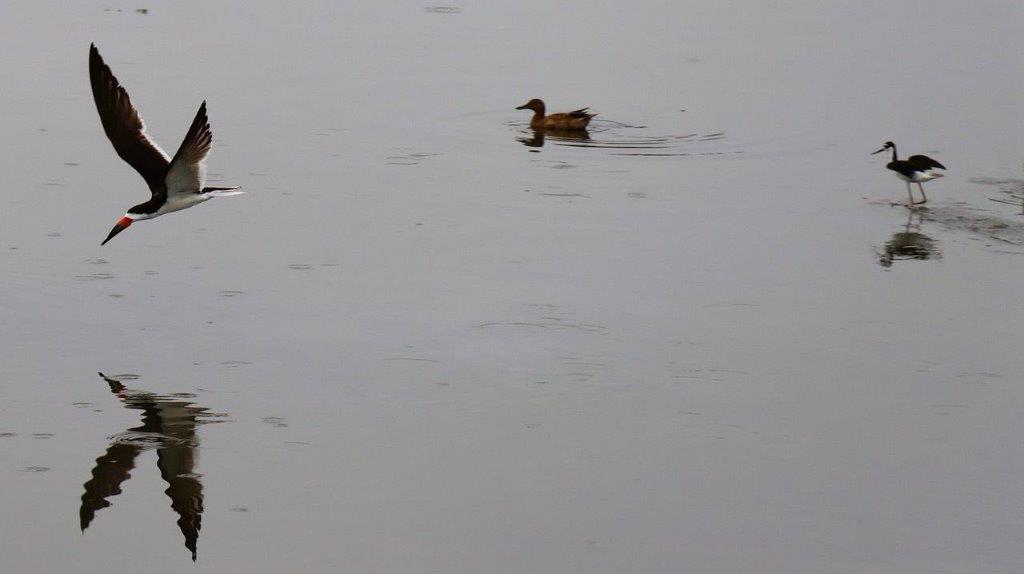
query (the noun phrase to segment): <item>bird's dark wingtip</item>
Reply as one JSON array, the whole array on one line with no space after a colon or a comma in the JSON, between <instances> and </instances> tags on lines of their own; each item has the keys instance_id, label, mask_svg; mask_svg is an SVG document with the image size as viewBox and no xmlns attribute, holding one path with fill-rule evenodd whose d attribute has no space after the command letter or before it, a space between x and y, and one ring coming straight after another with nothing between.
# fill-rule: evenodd
<instances>
[{"instance_id":1,"label":"bird's dark wingtip","mask_svg":"<svg viewBox=\"0 0 1024 574\"><path fill-rule=\"evenodd\" d=\"M94 43L90 43L89 62L90 76L94 78L107 66Z\"/></svg>"}]
</instances>

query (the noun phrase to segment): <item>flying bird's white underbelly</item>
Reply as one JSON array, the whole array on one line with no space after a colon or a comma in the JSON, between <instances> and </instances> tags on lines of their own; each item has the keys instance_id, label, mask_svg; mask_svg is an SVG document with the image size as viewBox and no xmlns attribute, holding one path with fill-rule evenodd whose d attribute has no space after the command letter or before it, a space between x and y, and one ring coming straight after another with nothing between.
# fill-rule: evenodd
<instances>
[{"instance_id":1,"label":"flying bird's white underbelly","mask_svg":"<svg viewBox=\"0 0 1024 574\"><path fill-rule=\"evenodd\" d=\"M212 198L211 194L192 193L190 194L174 194L169 196L166 202L162 205L158 211L146 218L154 218L168 213L185 209L206 201Z\"/></svg>"},{"instance_id":2,"label":"flying bird's white underbelly","mask_svg":"<svg viewBox=\"0 0 1024 574\"><path fill-rule=\"evenodd\" d=\"M169 196L167 201L160 211L167 212L175 211L191 207L198 204L206 201L212 198L211 194L194 193L190 194L173 194Z\"/></svg>"}]
</instances>

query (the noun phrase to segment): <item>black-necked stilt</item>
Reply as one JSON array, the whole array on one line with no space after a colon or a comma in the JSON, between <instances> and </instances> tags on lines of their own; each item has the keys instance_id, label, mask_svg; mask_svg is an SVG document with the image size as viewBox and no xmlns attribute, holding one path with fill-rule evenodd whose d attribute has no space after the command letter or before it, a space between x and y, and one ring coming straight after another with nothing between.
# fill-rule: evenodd
<instances>
[{"instance_id":1,"label":"black-necked stilt","mask_svg":"<svg viewBox=\"0 0 1024 574\"><path fill-rule=\"evenodd\" d=\"M149 186L152 195L150 199L129 209L118 221L101 245L106 243L137 220L150 219L204 202L215 196L243 193L236 187L205 187L206 173L205 160L212 147L212 134L207 117L205 100L201 105L180 147L172 160L146 133L144 122L131 103L127 92L119 83L101 57L95 45L91 45L89 60L90 79L94 98L102 125L117 154L140 174Z\"/></svg>"},{"instance_id":2,"label":"black-necked stilt","mask_svg":"<svg viewBox=\"0 0 1024 574\"><path fill-rule=\"evenodd\" d=\"M898 177L906 182L910 201L908 205L922 204L928 202L921 183L944 176L943 173L935 171L935 169L947 169L942 164L933 159L923 155L913 155L905 160L898 160L896 146L893 142L889 141L884 144L882 148L871 154L879 154L887 149L892 149L892 160L885 166L890 170L896 173ZM910 183L918 183L923 200L915 203L911 190Z\"/></svg>"}]
</instances>

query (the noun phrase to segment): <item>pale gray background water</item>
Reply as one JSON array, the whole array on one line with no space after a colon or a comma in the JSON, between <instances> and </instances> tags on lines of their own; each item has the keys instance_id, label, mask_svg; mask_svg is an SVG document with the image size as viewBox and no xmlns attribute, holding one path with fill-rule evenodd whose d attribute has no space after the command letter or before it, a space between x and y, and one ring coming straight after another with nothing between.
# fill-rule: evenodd
<instances>
[{"instance_id":1,"label":"pale gray background water","mask_svg":"<svg viewBox=\"0 0 1024 574\"><path fill-rule=\"evenodd\" d=\"M1024 239L1020 207L1004 204L1021 186L1023 10L1017 2L650 2L609 4L516 2L416 2L304 3L3 2L0 8L2 226L0 230L0 365L0 550L6 571L277 572L1017 572L1024 569L1024 404L1021 297ZM230 422L198 427L204 510L195 566L183 544L152 452L143 453L122 492L81 534L77 511L85 480L111 437L139 424L141 414L120 404L95 372L140 374L125 385L157 394L183 393ZM215 137L210 177L249 192L131 228L102 248L98 245L120 214L147 195L142 180L115 156L99 125L88 87L88 43L95 42L163 146L173 153L200 101L207 98ZM878 264L886 245L906 224L905 188L872 152L887 139L946 163L950 175L927 186L932 201L917 230L935 241L928 259ZM533 96L561 110L589 105L599 112L590 147L521 145L527 113L512 110Z\"/></svg>"}]
</instances>

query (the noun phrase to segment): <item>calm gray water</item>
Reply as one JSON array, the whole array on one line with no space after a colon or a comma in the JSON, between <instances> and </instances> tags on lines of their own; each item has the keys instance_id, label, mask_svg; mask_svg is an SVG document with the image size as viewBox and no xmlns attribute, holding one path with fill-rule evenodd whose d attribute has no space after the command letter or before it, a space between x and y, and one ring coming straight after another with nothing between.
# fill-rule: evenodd
<instances>
[{"instance_id":1,"label":"calm gray water","mask_svg":"<svg viewBox=\"0 0 1024 574\"><path fill-rule=\"evenodd\" d=\"M0 301L0 553L9 572L784 572L891 573L1018 572L1024 569L1024 421L1022 143L1023 8L1012 2L644 2L602 6L587 2L337 2L127 3L2 2ZM100 127L88 87L88 43L95 42L164 148L175 150L201 100L207 99L215 138L210 180L243 186L248 193L133 226L101 249L100 242L123 211L148 197L143 180L115 156ZM872 152L887 140L944 162L949 176L926 185L931 202L908 218L904 187ZM541 96L554 111L590 106L599 113L586 140L534 137L517 105Z\"/></svg>"}]
</instances>

